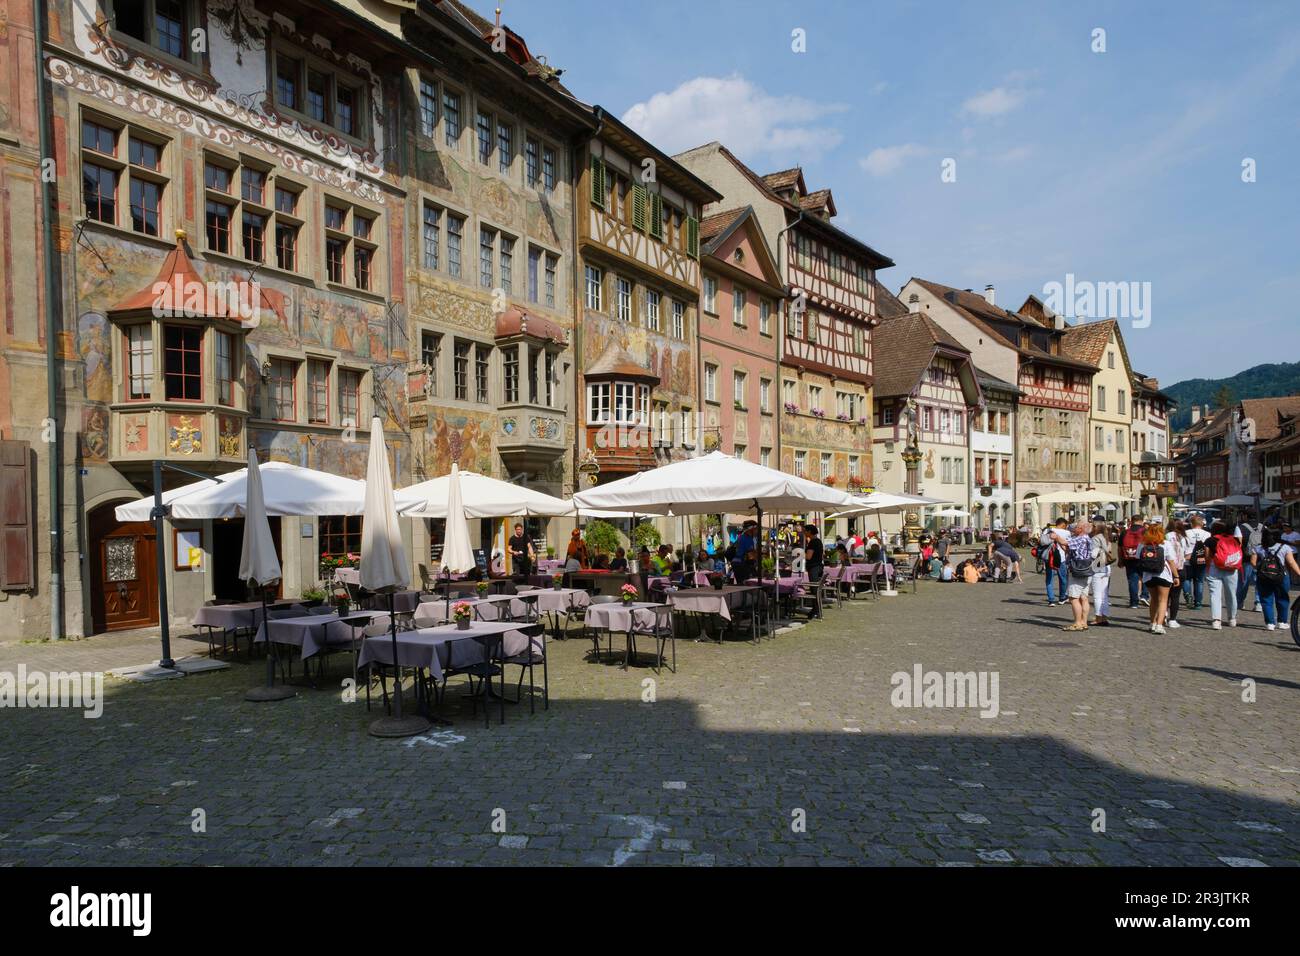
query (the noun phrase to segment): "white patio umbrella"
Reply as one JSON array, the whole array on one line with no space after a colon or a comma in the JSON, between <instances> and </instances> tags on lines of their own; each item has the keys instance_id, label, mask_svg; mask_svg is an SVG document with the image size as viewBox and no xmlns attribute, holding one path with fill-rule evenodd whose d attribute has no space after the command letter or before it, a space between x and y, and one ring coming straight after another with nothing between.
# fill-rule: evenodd
<instances>
[{"instance_id":1,"label":"white patio umbrella","mask_svg":"<svg viewBox=\"0 0 1300 956\"><path fill-rule=\"evenodd\" d=\"M971 517L970 512L953 507L943 509L933 512L932 517L949 518L962 518Z\"/></svg>"},{"instance_id":2,"label":"white patio umbrella","mask_svg":"<svg viewBox=\"0 0 1300 956\"><path fill-rule=\"evenodd\" d=\"M754 510L791 512L849 507L854 504L854 498L845 492L719 452L672 463L577 493L570 500L584 513L591 509L630 512L647 515L685 515L719 513L747 513Z\"/></svg>"},{"instance_id":3,"label":"white patio umbrella","mask_svg":"<svg viewBox=\"0 0 1300 956\"><path fill-rule=\"evenodd\" d=\"M451 574L466 573L476 566L469 540L469 532L462 494L462 477L457 464L453 463L451 472L445 484L446 497L441 507L445 516L445 533L441 561L441 566L446 586L446 616L450 618L450 578Z\"/></svg>"},{"instance_id":4,"label":"white patio umbrella","mask_svg":"<svg viewBox=\"0 0 1300 956\"><path fill-rule=\"evenodd\" d=\"M266 516L360 515L364 509L366 488L363 482L282 462L266 462L259 467ZM249 469L245 468L221 476L221 481L203 480L163 493L164 504L169 506L171 519L198 520L243 517L247 510ZM122 522L149 520L154 501L151 495L115 508L115 517Z\"/></svg>"},{"instance_id":5,"label":"white patio umbrella","mask_svg":"<svg viewBox=\"0 0 1300 956\"><path fill-rule=\"evenodd\" d=\"M295 696L295 692L283 684L278 687L274 685L275 653L268 622L265 586L282 578L282 569L276 553L265 504L261 474L255 448L248 448L248 463L244 485L246 490L245 513L239 572L240 579L256 587L262 602L262 626L266 629L267 647L266 684L252 689L246 694L245 700L261 702L287 699Z\"/></svg>"},{"instance_id":6,"label":"white patio umbrella","mask_svg":"<svg viewBox=\"0 0 1300 956\"><path fill-rule=\"evenodd\" d=\"M1256 506L1255 496L1238 494L1195 504L1197 508L1220 507L1252 508ZM1282 501L1262 496L1258 500L1258 507L1262 509L1282 506Z\"/></svg>"},{"instance_id":7,"label":"white patio umbrella","mask_svg":"<svg viewBox=\"0 0 1300 956\"><path fill-rule=\"evenodd\" d=\"M404 716L402 710L401 670L399 662L393 593L408 586L410 578L405 546L402 540L394 498L382 423L377 415L372 420L365 486L360 564L360 585L367 590L388 595L394 674L394 712L371 723L370 734L381 737L406 737L422 733L430 728L430 722L416 715Z\"/></svg>"},{"instance_id":8,"label":"white patio umbrella","mask_svg":"<svg viewBox=\"0 0 1300 956\"><path fill-rule=\"evenodd\" d=\"M522 516L566 516L572 514L572 506L568 501L538 491L469 471L458 473L459 489L465 518L500 518ZM414 517L447 518L450 487L454 476L449 474L398 490L395 495L396 502L404 515Z\"/></svg>"}]
</instances>

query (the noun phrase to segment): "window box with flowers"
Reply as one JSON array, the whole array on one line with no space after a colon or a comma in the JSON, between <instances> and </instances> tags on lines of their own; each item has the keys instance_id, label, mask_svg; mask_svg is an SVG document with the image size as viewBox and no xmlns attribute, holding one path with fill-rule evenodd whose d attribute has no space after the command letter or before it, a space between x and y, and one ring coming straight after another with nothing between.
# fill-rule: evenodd
<instances>
[{"instance_id":1,"label":"window box with flowers","mask_svg":"<svg viewBox=\"0 0 1300 956\"><path fill-rule=\"evenodd\" d=\"M811 413L814 417L823 418L825 417L825 413L824 409L818 408L811 409Z\"/></svg>"},{"instance_id":2,"label":"window box with flowers","mask_svg":"<svg viewBox=\"0 0 1300 956\"><path fill-rule=\"evenodd\" d=\"M783 406L784 407L784 411L790 414L797 414L799 410L798 406L794 403L790 402L785 402Z\"/></svg>"},{"instance_id":3,"label":"window box with flowers","mask_svg":"<svg viewBox=\"0 0 1300 956\"><path fill-rule=\"evenodd\" d=\"M328 582L334 580L334 572L340 568L354 568L359 567L360 554L350 553L340 555L330 554L322 555L319 564L319 575L321 580Z\"/></svg>"},{"instance_id":4,"label":"window box with flowers","mask_svg":"<svg viewBox=\"0 0 1300 956\"><path fill-rule=\"evenodd\" d=\"M851 416L845 413L839 413L835 416L837 420L843 422L851 422Z\"/></svg>"}]
</instances>

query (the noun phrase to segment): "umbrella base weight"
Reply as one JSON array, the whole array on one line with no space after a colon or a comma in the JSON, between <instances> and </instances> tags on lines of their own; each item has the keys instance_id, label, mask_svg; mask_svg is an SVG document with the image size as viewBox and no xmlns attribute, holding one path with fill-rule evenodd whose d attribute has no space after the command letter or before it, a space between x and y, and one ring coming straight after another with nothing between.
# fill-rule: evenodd
<instances>
[{"instance_id":1,"label":"umbrella base weight","mask_svg":"<svg viewBox=\"0 0 1300 956\"><path fill-rule=\"evenodd\" d=\"M294 688L283 685L261 686L250 689L245 696L245 701L256 702L266 702L286 700L297 696L297 692Z\"/></svg>"},{"instance_id":2,"label":"umbrella base weight","mask_svg":"<svg viewBox=\"0 0 1300 956\"><path fill-rule=\"evenodd\" d=\"M379 718L372 722L368 730L370 735L381 738L401 738L419 735L428 731L432 726L429 720L419 716L412 715L400 717L388 716Z\"/></svg>"}]
</instances>

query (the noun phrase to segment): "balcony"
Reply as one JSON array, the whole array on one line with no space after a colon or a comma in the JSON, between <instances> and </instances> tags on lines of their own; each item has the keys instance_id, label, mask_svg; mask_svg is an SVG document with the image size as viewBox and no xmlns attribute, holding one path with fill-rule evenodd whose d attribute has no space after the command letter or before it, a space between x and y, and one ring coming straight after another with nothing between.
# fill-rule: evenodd
<instances>
[{"instance_id":1,"label":"balcony","mask_svg":"<svg viewBox=\"0 0 1300 956\"><path fill-rule=\"evenodd\" d=\"M569 444L566 438L565 422L567 415L566 411L538 404L513 403L500 406L498 413L497 449L511 471L536 473L550 469L556 460L568 452Z\"/></svg>"}]
</instances>

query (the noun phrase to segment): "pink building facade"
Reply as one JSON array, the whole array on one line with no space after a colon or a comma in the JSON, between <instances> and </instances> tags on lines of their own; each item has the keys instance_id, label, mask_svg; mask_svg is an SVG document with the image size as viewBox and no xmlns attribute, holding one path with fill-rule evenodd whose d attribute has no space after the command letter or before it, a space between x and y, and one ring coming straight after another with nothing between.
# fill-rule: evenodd
<instances>
[{"instance_id":1,"label":"pink building facade","mask_svg":"<svg viewBox=\"0 0 1300 956\"><path fill-rule=\"evenodd\" d=\"M750 206L714 214L701 222L701 256L703 279L699 333L699 375L704 449L717 450L769 467L780 467L780 391L778 339L785 298L779 270Z\"/></svg>"}]
</instances>

